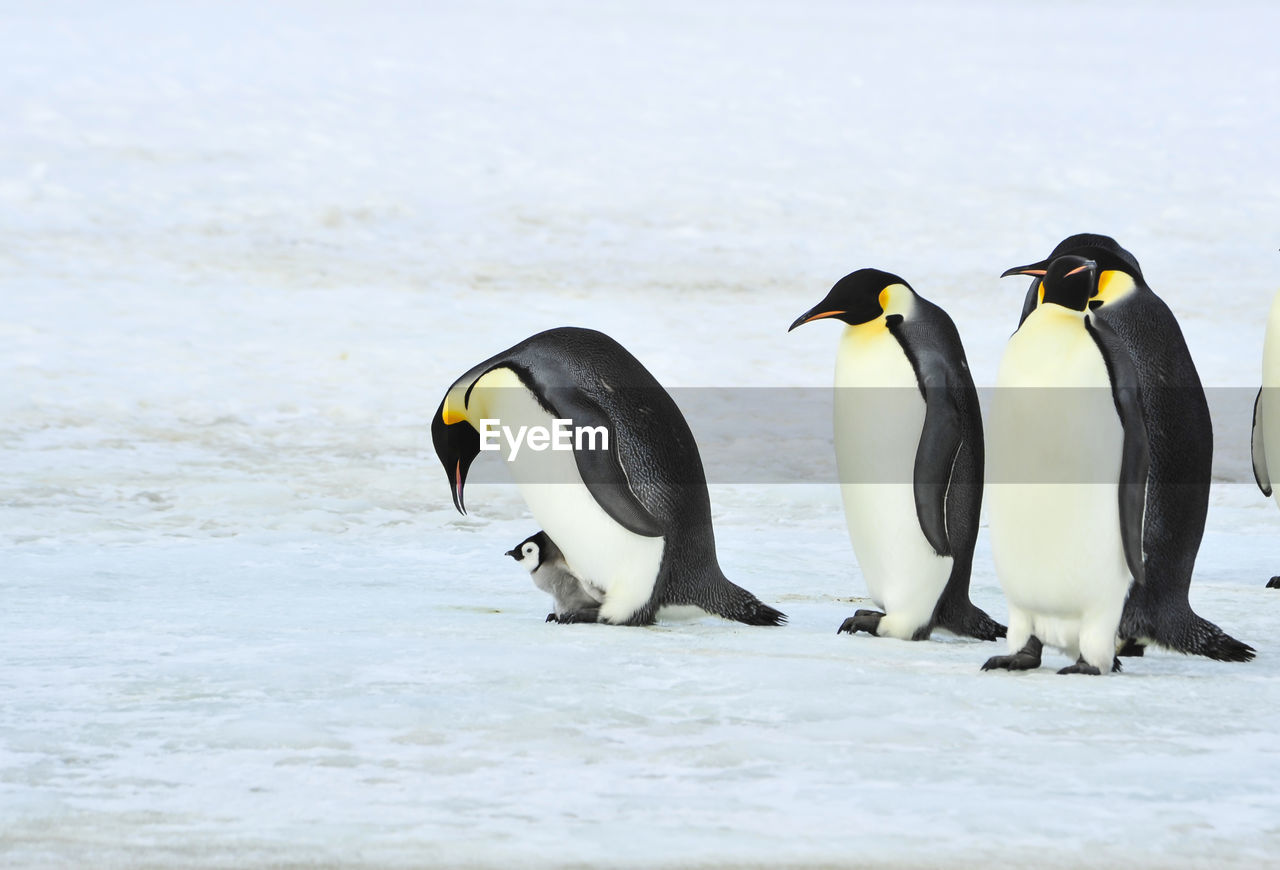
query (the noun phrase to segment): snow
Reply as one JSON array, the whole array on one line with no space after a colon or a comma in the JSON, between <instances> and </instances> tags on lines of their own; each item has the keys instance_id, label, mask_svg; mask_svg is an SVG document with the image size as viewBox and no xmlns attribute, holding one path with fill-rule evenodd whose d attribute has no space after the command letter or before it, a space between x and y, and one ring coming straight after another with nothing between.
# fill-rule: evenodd
<instances>
[{"instance_id":1,"label":"snow","mask_svg":"<svg viewBox=\"0 0 1280 870\"><path fill-rule=\"evenodd\" d=\"M1280 515L1249 481L1248 420L1277 263L1280 8L1265 3L965 4L481 2L466 4L10 4L0 11L0 288L0 863L15 867L478 866L1260 866L1280 849L1276 614ZM842 275L862 265L897 271L957 319L978 383L989 387L1026 283L995 277L1085 229L1116 235L1178 315L1216 409L1217 477L1192 605L1260 652L1247 666L1153 653L1105 679L979 673L997 645L945 639L919 644L834 634L864 592L823 458L831 452L822 399L833 369L836 327L784 331ZM718 548L727 574L792 617L784 629L750 628L708 619L637 629L543 624L550 602L502 552L535 530L516 492L499 482L468 487L469 517L454 513L428 430L444 388L471 364L544 327L590 325L617 337L678 395L711 468ZM732 395L751 395L763 411L790 401L801 387L814 424L734 441ZM973 598L1000 619L1006 613L982 531ZM774 458L784 472L733 465L750 455ZM475 479L500 480L496 459L485 457Z\"/></svg>"}]
</instances>

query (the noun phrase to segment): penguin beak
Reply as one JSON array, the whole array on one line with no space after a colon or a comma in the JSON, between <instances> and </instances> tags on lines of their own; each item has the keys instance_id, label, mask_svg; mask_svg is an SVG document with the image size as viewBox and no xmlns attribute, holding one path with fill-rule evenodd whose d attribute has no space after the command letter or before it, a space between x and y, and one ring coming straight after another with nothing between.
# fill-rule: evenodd
<instances>
[{"instance_id":1,"label":"penguin beak","mask_svg":"<svg viewBox=\"0 0 1280 870\"><path fill-rule=\"evenodd\" d=\"M517 561L519 561L521 557L520 550L517 548L505 552L505 556L506 555L512 558Z\"/></svg>"},{"instance_id":2,"label":"penguin beak","mask_svg":"<svg viewBox=\"0 0 1280 870\"><path fill-rule=\"evenodd\" d=\"M448 395L433 418L432 427L433 445L449 479L452 498L456 509L462 514L466 515L463 494L467 473L470 466L480 451L480 435L465 418L460 418L448 408Z\"/></svg>"},{"instance_id":3,"label":"penguin beak","mask_svg":"<svg viewBox=\"0 0 1280 870\"><path fill-rule=\"evenodd\" d=\"M1015 267L1008 269L1002 273L1000 277L1007 277L1015 275L1023 275L1035 277L1044 277L1047 271L1045 262L1040 262L1022 266Z\"/></svg>"},{"instance_id":4,"label":"penguin beak","mask_svg":"<svg viewBox=\"0 0 1280 870\"><path fill-rule=\"evenodd\" d=\"M840 316L846 313L844 310L831 310L825 300L823 302L808 311L795 320L788 330L788 332L793 331L797 327L816 320Z\"/></svg>"}]
</instances>

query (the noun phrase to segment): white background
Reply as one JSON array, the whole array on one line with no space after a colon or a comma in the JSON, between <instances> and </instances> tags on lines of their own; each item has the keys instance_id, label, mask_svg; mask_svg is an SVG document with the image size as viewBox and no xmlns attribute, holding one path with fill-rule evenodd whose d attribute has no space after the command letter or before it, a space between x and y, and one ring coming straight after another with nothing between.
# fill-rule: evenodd
<instances>
[{"instance_id":1,"label":"white background","mask_svg":"<svg viewBox=\"0 0 1280 870\"><path fill-rule=\"evenodd\" d=\"M572 323L610 332L670 387L826 386L839 330L822 324L784 333L842 274L865 265L898 272L957 319L979 385L990 385L1026 283L995 277L1077 231L1108 232L1133 251L1179 318L1207 386L1256 388L1265 315L1279 282L1280 10L1264 3L981 3L681 3L145 4L5 3L0 10L0 864L19 866L864 866L1260 866L1279 852L1280 593L1262 586L1280 567L1280 514L1247 480L1247 419L1219 420L1219 475L1191 598L1196 609L1260 651L1247 666L1154 653L1105 678L1028 674L978 673L1001 645L952 640L917 644L834 634L863 593L833 485L714 485L720 557L728 575L792 617L785 629L749 628L712 619L640 629L542 624L550 603L502 553L535 529L517 494L501 484L469 488L470 517L457 516L430 444L429 420L448 383L474 363L543 328ZM975 601L1004 618L983 530L972 584Z\"/></svg>"}]
</instances>

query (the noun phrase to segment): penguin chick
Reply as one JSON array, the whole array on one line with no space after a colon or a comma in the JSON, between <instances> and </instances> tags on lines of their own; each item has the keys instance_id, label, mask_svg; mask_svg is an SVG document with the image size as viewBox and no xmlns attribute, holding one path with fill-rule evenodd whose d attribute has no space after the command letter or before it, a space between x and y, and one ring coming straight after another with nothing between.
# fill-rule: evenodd
<instances>
[{"instance_id":1,"label":"penguin chick","mask_svg":"<svg viewBox=\"0 0 1280 870\"><path fill-rule=\"evenodd\" d=\"M553 597L555 609L545 617L547 622L573 623L597 621L602 595L598 595L570 571L561 551L544 531L539 531L505 553L529 571L536 586Z\"/></svg>"}]
</instances>

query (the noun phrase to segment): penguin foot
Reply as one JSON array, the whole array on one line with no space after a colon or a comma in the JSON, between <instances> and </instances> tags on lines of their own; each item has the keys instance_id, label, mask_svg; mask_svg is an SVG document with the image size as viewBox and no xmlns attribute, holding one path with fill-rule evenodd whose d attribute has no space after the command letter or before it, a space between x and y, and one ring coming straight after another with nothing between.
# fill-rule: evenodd
<instances>
[{"instance_id":1,"label":"penguin foot","mask_svg":"<svg viewBox=\"0 0 1280 870\"><path fill-rule=\"evenodd\" d=\"M838 629L837 633L848 633L852 635L860 631L864 631L876 637L879 623L885 615L883 612L864 609L858 609L853 616L844 620Z\"/></svg>"},{"instance_id":2,"label":"penguin foot","mask_svg":"<svg viewBox=\"0 0 1280 870\"><path fill-rule=\"evenodd\" d=\"M1003 656L995 656L988 659L982 667L983 671L998 669L1015 670L1031 670L1040 667L1043 644L1037 637L1031 636L1023 647L1016 654Z\"/></svg>"},{"instance_id":3,"label":"penguin foot","mask_svg":"<svg viewBox=\"0 0 1280 870\"><path fill-rule=\"evenodd\" d=\"M1267 584L1266 588L1273 588L1280 589L1280 575L1271 578Z\"/></svg>"},{"instance_id":4,"label":"penguin foot","mask_svg":"<svg viewBox=\"0 0 1280 870\"><path fill-rule=\"evenodd\" d=\"M1130 657L1144 657L1145 645L1134 639L1128 639L1117 653L1117 656Z\"/></svg>"},{"instance_id":5,"label":"penguin foot","mask_svg":"<svg viewBox=\"0 0 1280 870\"><path fill-rule=\"evenodd\" d=\"M567 611L561 614L549 614L547 622L553 621L560 624L593 623L598 622L599 612L599 607L587 608L579 610Z\"/></svg>"},{"instance_id":6,"label":"penguin foot","mask_svg":"<svg viewBox=\"0 0 1280 870\"><path fill-rule=\"evenodd\" d=\"M1076 664L1062 669L1057 672L1059 674L1078 674L1101 675L1101 671L1098 667L1088 664L1081 656Z\"/></svg>"}]
</instances>

